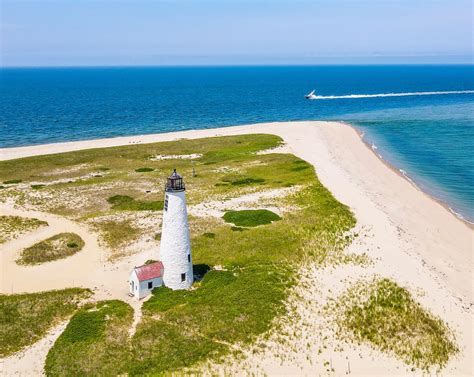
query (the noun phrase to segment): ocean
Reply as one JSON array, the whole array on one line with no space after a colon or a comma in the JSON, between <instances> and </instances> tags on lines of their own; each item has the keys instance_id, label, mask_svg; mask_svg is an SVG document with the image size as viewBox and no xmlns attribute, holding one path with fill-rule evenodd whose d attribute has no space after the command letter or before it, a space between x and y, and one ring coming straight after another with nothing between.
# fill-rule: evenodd
<instances>
[{"instance_id":1,"label":"ocean","mask_svg":"<svg viewBox=\"0 0 474 377\"><path fill-rule=\"evenodd\" d=\"M375 151L427 193L446 203L454 212L468 221L474 222L474 65L457 66L326 66L222 67L133 67L99 68L0 68L0 148L67 141L227 126L261 122L303 120L338 120L350 123L364 133L364 138ZM305 100L304 95L314 89L320 100Z\"/></svg>"}]
</instances>

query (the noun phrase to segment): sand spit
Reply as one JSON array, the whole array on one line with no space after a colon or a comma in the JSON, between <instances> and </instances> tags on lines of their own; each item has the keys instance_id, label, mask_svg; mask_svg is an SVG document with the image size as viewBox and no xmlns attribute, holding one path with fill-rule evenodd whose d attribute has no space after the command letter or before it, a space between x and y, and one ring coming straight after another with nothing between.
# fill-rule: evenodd
<instances>
[{"instance_id":1,"label":"sand spit","mask_svg":"<svg viewBox=\"0 0 474 377\"><path fill-rule=\"evenodd\" d=\"M410 372L401 362L364 346L340 348L338 342L319 320L316 310L331 296L335 296L356 280L376 275L391 277L404 286L428 309L445 320L455 332L460 353L450 361L444 373L472 375L473 351L472 347L473 327L473 229L457 218L440 204L416 188L400 174L387 166L362 140L354 129L345 124L333 122L293 122L289 123L271 123L213 129L34 146L0 150L0 160L85 149L203 137L257 133L278 134L285 142L284 152L292 153L314 165L320 180L339 201L349 206L357 218L358 230L365 235L350 246L353 252L368 254L375 263L362 268L350 265L322 270L308 266L302 275L302 284L296 293L306 299L296 304L300 319L294 322L292 330L296 335L284 341L277 334L264 341L261 353L245 350L245 358L237 360L227 359L224 365L213 365L220 374L242 374L242 370L260 374L279 374L286 373L308 375L327 373L328 364L338 374L405 374ZM91 232L82 227L75 230L90 246L71 258L36 267L14 267L14 255L20 248L65 226L65 220L45 213L25 212L1 205L0 213L32 217L47 221L51 225L1 246L2 270L1 293L28 292L72 286L95 287L100 298L116 298L127 300L126 283L128 273L136 260L146 259L145 254L135 255L114 265L102 262L103 252ZM89 268L90 273L81 281L76 271ZM328 347L319 352L319 343ZM216 214L224 208L216 205Z\"/></svg>"}]
</instances>

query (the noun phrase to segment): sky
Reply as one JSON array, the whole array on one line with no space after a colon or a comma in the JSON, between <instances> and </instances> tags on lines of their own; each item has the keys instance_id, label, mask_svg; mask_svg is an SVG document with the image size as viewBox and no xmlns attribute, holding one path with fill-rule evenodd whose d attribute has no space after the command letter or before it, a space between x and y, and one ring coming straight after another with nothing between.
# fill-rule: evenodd
<instances>
[{"instance_id":1,"label":"sky","mask_svg":"<svg viewBox=\"0 0 474 377\"><path fill-rule=\"evenodd\" d=\"M267 0L171 0L167 1L153 0L1 0L0 66L86 66L145 65L312 64L472 63L473 51L473 12L471 0Z\"/></svg>"}]
</instances>

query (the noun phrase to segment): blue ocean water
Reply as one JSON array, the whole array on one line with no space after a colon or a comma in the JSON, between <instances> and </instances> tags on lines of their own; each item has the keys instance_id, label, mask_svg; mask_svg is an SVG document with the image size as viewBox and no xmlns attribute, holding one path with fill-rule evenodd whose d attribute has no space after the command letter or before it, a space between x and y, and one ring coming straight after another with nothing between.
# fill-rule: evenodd
<instances>
[{"instance_id":1,"label":"blue ocean water","mask_svg":"<svg viewBox=\"0 0 474 377\"><path fill-rule=\"evenodd\" d=\"M335 119L352 123L364 132L368 141L375 144L379 153L392 164L401 169L423 189L443 201L469 221L474 221L474 97L474 93L437 94L418 96L343 98L309 101L302 97L314 88L320 96L345 96L357 94L410 93L474 90L474 66L292 66L288 67L172 67L74 68L0 68L0 148L64 141L226 126L269 121L313 120Z\"/></svg>"}]
</instances>

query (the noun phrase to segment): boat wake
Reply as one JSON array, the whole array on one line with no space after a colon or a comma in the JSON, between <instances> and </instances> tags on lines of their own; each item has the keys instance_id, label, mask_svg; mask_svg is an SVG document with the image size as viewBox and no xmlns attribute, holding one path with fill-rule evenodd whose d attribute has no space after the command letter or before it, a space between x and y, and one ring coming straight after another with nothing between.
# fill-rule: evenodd
<instances>
[{"instance_id":1,"label":"boat wake","mask_svg":"<svg viewBox=\"0 0 474 377\"><path fill-rule=\"evenodd\" d=\"M355 94L335 96L325 96L313 95L306 98L316 100L344 99L353 99L366 98L389 97L419 96L439 95L460 94L474 94L474 90L460 90L458 91L442 91L420 92L391 93L371 94Z\"/></svg>"}]
</instances>

